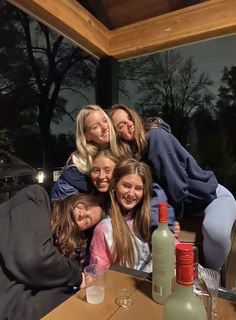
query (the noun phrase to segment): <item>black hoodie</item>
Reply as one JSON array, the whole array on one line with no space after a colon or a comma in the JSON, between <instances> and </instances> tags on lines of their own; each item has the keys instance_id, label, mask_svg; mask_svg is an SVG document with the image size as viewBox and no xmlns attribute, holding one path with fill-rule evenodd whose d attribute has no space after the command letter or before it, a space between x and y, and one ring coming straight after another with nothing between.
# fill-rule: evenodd
<instances>
[{"instance_id":1,"label":"black hoodie","mask_svg":"<svg viewBox=\"0 0 236 320\"><path fill-rule=\"evenodd\" d=\"M8 201L0 205L0 311L0 320L36 320L40 318L72 295L71 287L77 285L81 285L82 275L81 271L77 263L64 256L61 255L53 243L53 237L50 224L50 204L48 196L45 190L38 185L32 185L20 191L12 198Z\"/></svg>"}]
</instances>

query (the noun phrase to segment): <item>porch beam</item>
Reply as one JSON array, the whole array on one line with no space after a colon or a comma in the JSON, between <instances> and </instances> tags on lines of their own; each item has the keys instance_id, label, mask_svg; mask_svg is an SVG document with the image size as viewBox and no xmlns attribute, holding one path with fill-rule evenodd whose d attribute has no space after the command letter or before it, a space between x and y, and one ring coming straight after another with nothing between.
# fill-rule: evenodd
<instances>
[{"instance_id":1,"label":"porch beam","mask_svg":"<svg viewBox=\"0 0 236 320\"><path fill-rule=\"evenodd\" d=\"M181 46L187 44L236 33L236 0L211 0L150 19L110 31L94 17L75 0L7 0L11 3L28 13L66 37L74 43L98 58L110 56L117 60L128 59L135 57Z\"/></svg>"},{"instance_id":2,"label":"porch beam","mask_svg":"<svg viewBox=\"0 0 236 320\"><path fill-rule=\"evenodd\" d=\"M34 17L49 27L53 29L70 40L78 46L79 46L91 54L99 58L100 57L109 55L110 43L110 34L108 29L75 0L10 0L8 1L23 11Z\"/></svg>"},{"instance_id":3,"label":"porch beam","mask_svg":"<svg viewBox=\"0 0 236 320\"><path fill-rule=\"evenodd\" d=\"M156 52L180 46L198 41L201 41L225 35L236 33L236 0L210 0L197 5L192 6L137 23L111 31L111 40L110 55L119 60Z\"/></svg>"}]
</instances>

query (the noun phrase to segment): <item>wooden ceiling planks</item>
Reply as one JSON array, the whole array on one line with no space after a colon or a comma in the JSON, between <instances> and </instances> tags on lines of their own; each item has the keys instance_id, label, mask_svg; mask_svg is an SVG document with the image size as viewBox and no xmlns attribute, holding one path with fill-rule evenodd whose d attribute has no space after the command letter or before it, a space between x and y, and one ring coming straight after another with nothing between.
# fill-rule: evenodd
<instances>
[{"instance_id":1,"label":"wooden ceiling planks","mask_svg":"<svg viewBox=\"0 0 236 320\"><path fill-rule=\"evenodd\" d=\"M147 19L118 28L111 31L100 22L77 1L73 0L9 0L9 2L15 5L38 19L68 38L76 44L97 57L111 56L117 59L127 59L141 55L155 52L194 42L234 33L236 32L236 0L206 0L201 3ZM168 2L177 5L177 0L167 1ZM113 21L111 17L106 16L107 21ZM144 3L147 0L135 1ZM117 3L123 0L111 1ZM99 0L101 4L103 0Z\"/></svg>"},{"instance_id":2,"label":"wooden ceiling planks","mask_svg":"<svg viewBox=\"0 0 236 320\"><path fill-rule=\"evenodd\" d=\"M111 30L138 22L161 15L199 3L210 0L128 0L130 1L124 0L76 0L84 7L109 29Z\"/></svg>"}]
</instances>

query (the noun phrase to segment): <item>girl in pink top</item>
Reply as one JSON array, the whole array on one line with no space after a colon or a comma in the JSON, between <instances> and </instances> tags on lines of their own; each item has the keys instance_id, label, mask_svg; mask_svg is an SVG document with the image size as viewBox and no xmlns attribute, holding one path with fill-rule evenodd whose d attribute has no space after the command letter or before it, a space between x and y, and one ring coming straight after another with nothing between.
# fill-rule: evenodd
<instances>
[{"instance_id":1,"label":"girl in pink top","mask_svg":"<svg viewBox=\"0 0 236 320\"><path fill-rule=\"evenodd\" d=\"M101 264L108 268L110 265L115 264L148 272L152 272L152 263L150 249L150 230L149 226L150 214L150 196L152 193L152 180L149 167L145 163L132 159L127 159L118 164L114 170L109 192L111 201L111 205L108 216L97 225L94 231L90 249L90 263L96 263Z\"/></svg>"}]
</instances>

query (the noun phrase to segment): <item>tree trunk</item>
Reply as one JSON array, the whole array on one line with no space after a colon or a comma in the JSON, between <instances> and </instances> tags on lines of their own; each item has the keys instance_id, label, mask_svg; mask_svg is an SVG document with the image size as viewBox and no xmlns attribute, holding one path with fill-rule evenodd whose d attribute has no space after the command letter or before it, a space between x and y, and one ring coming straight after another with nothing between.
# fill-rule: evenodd
<instances>
[{"instance_id":1,"label":"tree trunk","mask_svg":"<svg viewBox=\"0 0 236 320\"><path fill-rule=\"evenodd\" d=\"M45 112L45 107L43 112L39 112L39 117L38 119L39 123L39 127L41 139L41 146L43 162L44 182L44 186L49 192L53 183L53 171L52 150L52 142L50 129L50 125L51 119L47 112Z\"/></svg>"}]
</instances>

